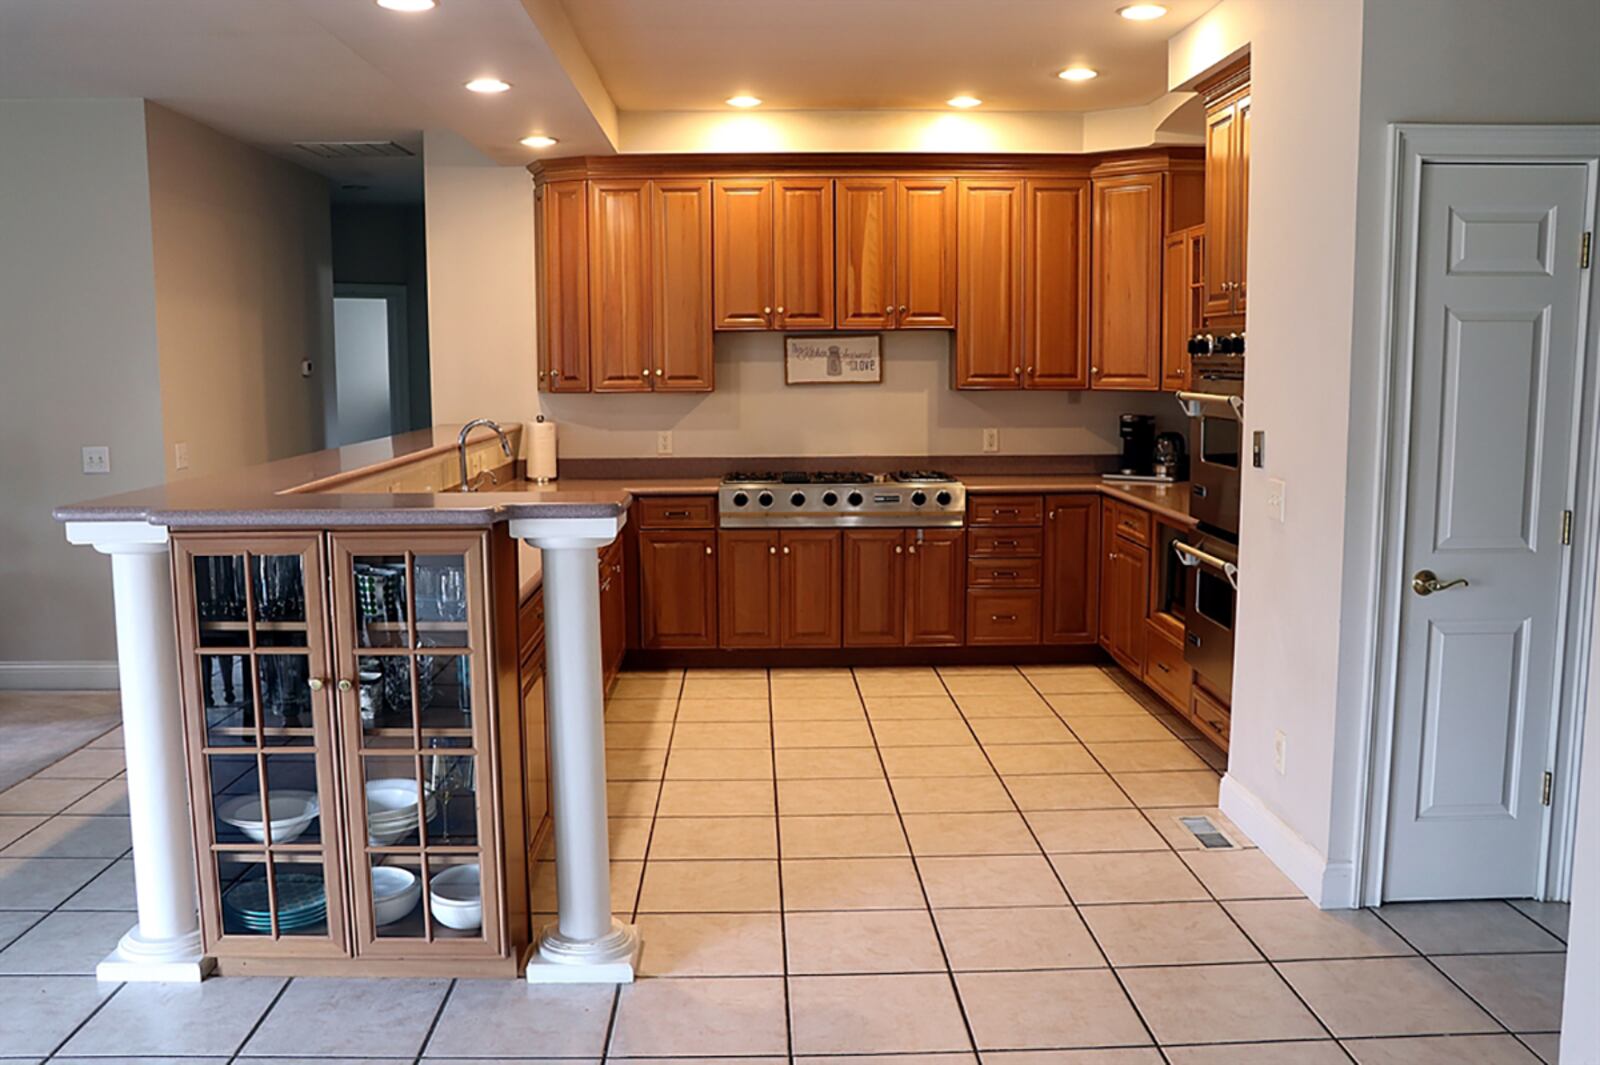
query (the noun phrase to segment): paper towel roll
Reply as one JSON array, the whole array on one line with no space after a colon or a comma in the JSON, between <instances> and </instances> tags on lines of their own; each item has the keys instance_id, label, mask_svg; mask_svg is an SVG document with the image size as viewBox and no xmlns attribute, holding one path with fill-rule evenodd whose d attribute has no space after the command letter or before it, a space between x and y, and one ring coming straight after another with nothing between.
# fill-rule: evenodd
<instances>
[{"instance_id":1,"label":"paper towel roll","mask_svg":"<svg viewBox=\"0 0 1600 1065\"><path fill-rule=\"evenodd\" d=\"M557 478L557 436L555 423L542 418L527 424L524 430L528 444L526 462L528 479L536 482L553 481Z\"/></svg>"}]
</instances>

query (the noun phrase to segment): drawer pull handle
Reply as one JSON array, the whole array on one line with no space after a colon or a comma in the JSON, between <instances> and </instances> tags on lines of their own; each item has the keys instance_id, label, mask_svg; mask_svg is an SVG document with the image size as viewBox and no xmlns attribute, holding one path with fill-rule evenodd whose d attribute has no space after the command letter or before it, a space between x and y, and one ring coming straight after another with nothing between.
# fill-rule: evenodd
<instances>
[{"instance_id":1,"label":"drawer pull handle","mask_svg":"<svg viewBox=\"0 0 1600 1065\"><path fill-rule=\"evenodd\" d=\"M1012 507L1010 508L993 508L991 513L998 514L1009 514L1014 515L1019 513L1019 509Z\"/></svg>"},{"instance_id":2,"label":"drawer pull handle","mask_svg":"<svg viewBox=\"0 0 1600 1065\"><path fill-rule=\"evenodd\" d=\"M1163 663L1157 662L1156 665L1159 670L1164 673L1170 673L1171 671L1167 665Z\"/></svg>"},{"instance_id":3,"label":"drawer pull handle","mask_svg":"<svg viewBox=\"0 0 1600 1065\"><path fill-rule=\"evenodd\" d=\"M1014 579L1018 577L1019 575L1018 571L998 571L994 571L993 576L997 578L1009 578Z\"/></svg>"},{"instance_id":4,"label":"drawer pull handle","mask_svg":"<svg viewBox=\"0 0 1600 1065\"><path fill-rule=\"evenodd\" d=\"M1010 614L991 614L991 621L1015 622L1019 619L1015 613Z\"/></svg>"},{"instance_id":5,"label":"drawer pull handle","mask_svg":"<svg viewBox=\"0 0 1600 1065\"><path fill-rule=\"evenodd\" d=\"M1018 546L1019 541L1012 539L1006 540L994 540L992 544L996 547L1014 547Z\"/></svg>"},{"instance_id":6,"label":"drawer pull handle","mask_svg":"<svg viewBox=\"0 0 1600 1065\"><path fill-rule=\"evenodd\" d=\"M687 518L691 517L691 512L687 510L668 510L663 512L663 516L667 518Z\"/></svg>"}]
</instances>

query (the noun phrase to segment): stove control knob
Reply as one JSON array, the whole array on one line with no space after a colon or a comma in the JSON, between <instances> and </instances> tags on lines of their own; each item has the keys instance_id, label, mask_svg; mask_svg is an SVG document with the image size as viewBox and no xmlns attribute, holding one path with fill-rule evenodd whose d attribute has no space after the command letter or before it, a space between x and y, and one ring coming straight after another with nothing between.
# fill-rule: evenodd
<instances>
[{"instance_id":1,"label":"stove control knob","mask_svg":"<svg viewBox=\"0 0 1600 1065\"><path fill-rule=\"evenodd\" d=\"M796 507L802 506L806 501L806 497L803 492L795 491L790 497L790 503Z\"/></svg>"},{"instance_id":2,"label":"stove control knob","mask_svg":"<svg viewBox=\"0 0 1600 1065\"><path fill-rule=\"evenodd\" d=\"M863 495L858 491L851 491L847 497L847 501L850 506L860 506L863 502Z\"/></svg>"},{"instance_id":3,"label":"stove control knob","mask_svg":"<svg viewBox=\"0 0 1600 1065\"><path fill-rule=\"evenodd\" d=\"M952 501L952 496L950 492L945 490L940 490L936 496L936 502L941 506L948 506Z\"/></svg>"},{"instance_id":4,"label":"stove control knob","mask_svg":"<svg viewBox=\"0 0 1600 1065\"><path fill-rule=\"evenodd\" d=\"M747 493L740 491L733 495L731 500L734 506L739 507L745 507L749 502L749 497Z\"/></svg>"},{"instance_id":5,"label":"stove control knob","mask_svg":"<svg viewBox=\"0 0 1600 1065\"><path fill-rule=\"evenodd\" d=\"M921 506L925 504L927 500L926 493L920 490L912 492L911 501L914 506Z\"/></svg>"},{"instance_id":6,"label":"stove control knob","mask_svg":"<svg viewBox=\"0 0 1600 1065\"><path fill-rule=\"evenodd\" d=\"M838 496L836 492L830 490L824 493L822 497L822 501L825 505L830 507L835 506L838 502Z\"/></svg>"},{"instance_id":7,"label":"stove control knob","mask_svg":"<svg viewBox=\"0 0 1600 1065\"><path fill-rule=\"evenodd\" d=\"M758 503L763 507L769 507L773 504L774 498L771 492L767 491L762 491L758 497Z\"/></svg>"}]
</instances>

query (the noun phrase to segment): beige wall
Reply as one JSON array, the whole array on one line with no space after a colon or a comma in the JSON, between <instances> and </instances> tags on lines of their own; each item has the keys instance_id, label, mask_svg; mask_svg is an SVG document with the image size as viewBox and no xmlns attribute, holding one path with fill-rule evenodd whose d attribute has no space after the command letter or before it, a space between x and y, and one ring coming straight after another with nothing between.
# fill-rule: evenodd
<instances>
[{"instance_id":1,"label":"beige wall","mask_svg":"<svg viewBox=\"0 0 1600 1065\"><path fill-rule=\"evenodd\" d=\"M0 687L103 686L115 682L109 559L88 549L68 545L50 510L57 505L160 482L160 409L143 106L138 100L75 101L0 101L0 456ZM82 475L80 446L105 444L111 448L111 475Z\"/></svg>"},{"instance_id":2,"label":"beige wall","mask_svg":"<svg viewBox=\"0 0 1600 1065\"><path fill-rule=\"evenodd\" d=\"M328 193L325 180L154 104L147 104L150 212L154 248L156 317L160 353L164 459L169 479L209 474L321 448L323 438L323 378L332 378L330 225ZM190 466L182 472L175 468L173 447L181 441L189 445ZM311 358L314 376L302 378L300 363Z\"/></svg>"}]
</instances>

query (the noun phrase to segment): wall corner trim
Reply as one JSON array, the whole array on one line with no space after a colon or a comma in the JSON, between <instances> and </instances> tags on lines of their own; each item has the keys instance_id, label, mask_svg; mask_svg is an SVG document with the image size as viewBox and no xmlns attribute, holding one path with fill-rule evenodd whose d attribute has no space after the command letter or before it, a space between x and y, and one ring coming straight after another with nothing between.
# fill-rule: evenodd
<instances>
[{"instance_id":1,"label":"wall corner trim","mask_svg":"<svg viewBox=\"0 0 1600 1065\"><path fill-rule=\"evenodd\" d=\"M1351 862L1329 863L1325 857L1273 812L1250 790L1230 774L1223 777L1218 806L1314 904L1323 909L1340 909L1354 907L1354 870Z\"/></svg>"},{"instance_id":2,"label":"wall corner trim","mask_svg":"<svg viewBox=\"0 0 1600 1065\"><path fill-rule=\"evenodd\" d=\"M119 689L118 665L115 661L65 660L61 661L0 661L0 690L105 691Z\"/></svg>"}]
</instances>

